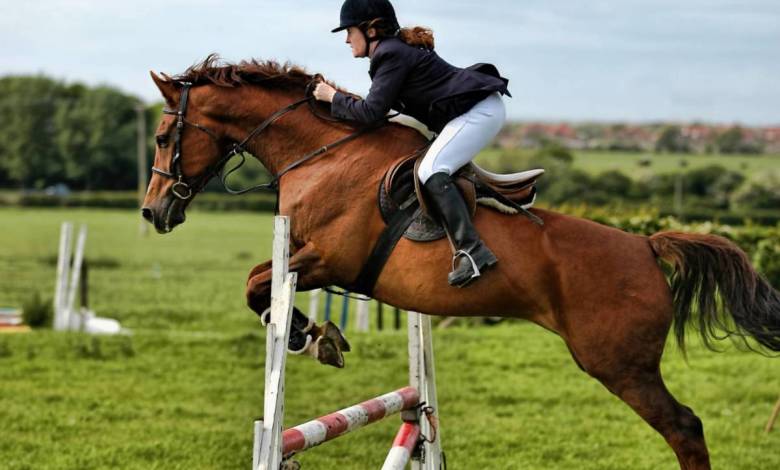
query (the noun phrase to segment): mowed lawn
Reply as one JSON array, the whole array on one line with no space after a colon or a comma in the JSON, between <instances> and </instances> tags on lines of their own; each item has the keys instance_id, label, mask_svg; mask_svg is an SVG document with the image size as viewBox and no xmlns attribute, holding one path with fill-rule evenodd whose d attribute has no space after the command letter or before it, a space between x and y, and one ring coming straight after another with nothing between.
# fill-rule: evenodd
<instances>
[{"instance_id":1,"label":"mowed lawn","mask_svg":"<svg viewBox=\"0 0 780 470\"><path fill-rule=\"evenodd\" d=\"M252 421L262 413L264 331L243 301L244 281L250 267L270 257L272 217L267 214L190 212L188 221L169 235L140 237L138 215L133 211L0 209L0 306L17 306L35 290L52 296L59 225L63 219L89 223L87 257L91 263L90 304L101 315L119 319L134 334L124 337L93 337L47 331L0 336L0 469L247 469L251 467ZM661 437L616 398L575 366L562 340L541 328L522 322L508 322L492 327L466 327L464 322L434 335L443 444L450 469L677 469L676 459ZM693 338L686 363L671 342L662 366L670 390L702 418L715 469L780 469L780 428L768 436L762 430L780 391L779 360L737 351L724 343L725 353L706 352ZM405 332L387 331L348 335L353 347L344 370L328 369L307 358L291 357L288 363L286 421L289 426L405 385L407 374ZM307 452L299 458L305 469L367 469L380 467L400 420L395 417ZM305 308L307 298L302 293L298 304Z\"/></svg>"}]
</instances>

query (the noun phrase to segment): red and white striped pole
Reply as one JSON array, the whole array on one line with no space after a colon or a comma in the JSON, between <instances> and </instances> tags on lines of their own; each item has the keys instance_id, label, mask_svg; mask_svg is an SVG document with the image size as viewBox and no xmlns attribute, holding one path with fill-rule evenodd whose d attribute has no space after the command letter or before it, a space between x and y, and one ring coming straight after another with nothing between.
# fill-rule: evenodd
<instances>
[{"instance_id":1,"label":"red and white striped pole","mask_svg":"<svg viewBox=\"0 0 780 470\"><path fill-rule=\"evenodd\" d=\"M284 431L282 435L282 455L286 456L295 452L300 452L382 419L392 414L411 409L419 405L420 395L414 387L405 387L398 390L299 425Z\"/></svg>"},{"instance_id":2,"label":"red and white striped pole","mask_svg":"<svg viewBox=\"0 0 780 470\"><path fill-rule=\"evenodd\" d=\"M382 467L382 470L404 470L412 456L419 440L420 436L420 427L418 423L404 422L401 426L394 440L393 445Z\"/></svg>"}]
</instances>

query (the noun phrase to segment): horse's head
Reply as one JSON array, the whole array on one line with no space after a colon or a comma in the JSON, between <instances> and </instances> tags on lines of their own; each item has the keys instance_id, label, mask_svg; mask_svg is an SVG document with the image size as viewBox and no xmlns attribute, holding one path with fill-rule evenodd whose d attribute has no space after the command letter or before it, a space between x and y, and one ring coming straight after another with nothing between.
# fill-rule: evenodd
<instances>
[{"instance_id":1,"label":"horse's head","mask_svg":"<svg viewBox=\"0 0 780 470\"><path fill-rule=\"evenodd\" d=\"M174 78L160 78L152 72L152 78L165 99L166 107L156 134L156 149L152 175L142 209L142 215L161 233L167 233L185 220L185 209L193 198L224 165L229 157L242 152L254 154L274 177L274 183L288 171L357 137L363 130L346 135L352 126L331 127L327 121L333 121L324 105L318 105L310 93L312 86L319 77L306 74L303 69L289 64L281 65L274 61L245 61L238 64L222 64L216 55L210 55L206 60L189 68L185 73ZM281 118L308 105L311 112L296 114L292 117ZM270 186L260 185L250 189Z\"/></svg>"},{"instance_id":2,"label":"horse's head","mask_svg":"<svg viewBox=\"0 0 780 470\"><path fill-rule=\"evenodd\" d=\"M188 84L161 78L152 73L152 78L164 97L166 106L155 136L156 146L153 171L142 208L142 216L154 226L159 233L167 233L185 220L185 209L197 192L201 190L223 162L230 140L225 136L223 126L207 112L208 87L191 88Z\"/></svg>"}]
</instances>

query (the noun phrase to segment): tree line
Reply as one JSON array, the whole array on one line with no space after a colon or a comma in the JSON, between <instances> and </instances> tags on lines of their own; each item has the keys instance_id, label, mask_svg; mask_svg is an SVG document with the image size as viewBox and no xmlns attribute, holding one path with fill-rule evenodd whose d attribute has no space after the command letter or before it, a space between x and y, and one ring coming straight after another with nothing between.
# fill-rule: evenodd
<instances>
[{"instance_id":1,"label":"tree line","mask_svg":"<svg viewBox=\"0 0 780 470\"><path fill-rule=\"evenodd\" d=\"M144 105L137 97L108 86L89 87L78 83L72 84L40 75L36 76L7 76L0 79L0 188L41 189L57 183L66 183L71 189L86 190L109 189L131 189L137 186L137 107L141 106L146 116L149 153L153 151L153 131L159 117L162 104Z\"/></svg>"},{"instance_id":2,"label":"tree line","mask_svg":"<svg viewBox=\"0 0 780 470\"><path fill-rule=\"evenodd\" d=\"M147 169L151 164L155 149L154 133L161 116L163 101L147 106L137 97L109 86L90 87L79 83L70 84L41 75L0 77L0 179L0 188L30 190L38 190L62 183L72 190L131 190L137 188L137 143L138 109L140 105L146 123ZM237 187L246 187L269 178L267 171L253 159L249 159L240 172L230 176L231 184ZM220 187L215 180L205 188L214 191Z\"/></svg>"}]
</instances>

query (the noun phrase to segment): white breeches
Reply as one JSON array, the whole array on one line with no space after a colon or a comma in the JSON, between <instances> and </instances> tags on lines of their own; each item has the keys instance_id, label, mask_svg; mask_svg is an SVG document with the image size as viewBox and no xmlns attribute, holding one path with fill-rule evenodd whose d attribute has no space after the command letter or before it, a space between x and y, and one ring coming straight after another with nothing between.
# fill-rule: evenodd
<instances>
[{"instance_id":1,"label":"white breeches","mask_svg":"<svg viewBox=\"0 0 780 470\"><path fill-rule=\"evenodd\" d=\"M484 99L467 112L455 118L446 125L429 149L421 162L418 172L418 176L421 182L425 183L432 174L439 172L445 172L450 175L471 161L498 133L504 124L506 116L505 106L500 94L496 92Z\"/></svg>"}]
</instances>

